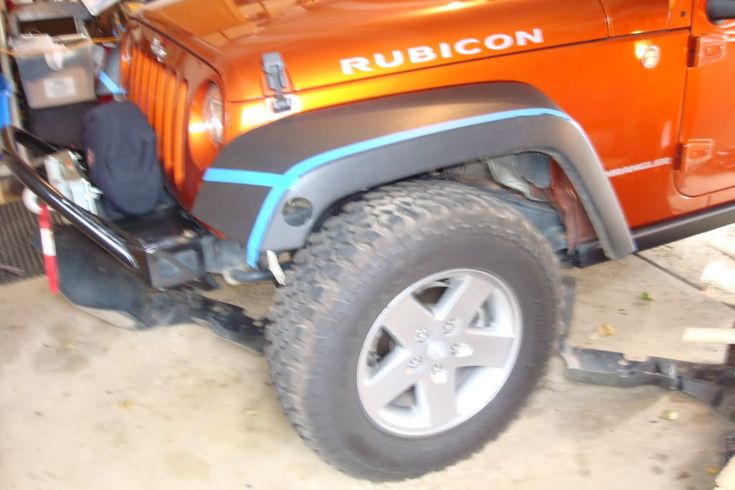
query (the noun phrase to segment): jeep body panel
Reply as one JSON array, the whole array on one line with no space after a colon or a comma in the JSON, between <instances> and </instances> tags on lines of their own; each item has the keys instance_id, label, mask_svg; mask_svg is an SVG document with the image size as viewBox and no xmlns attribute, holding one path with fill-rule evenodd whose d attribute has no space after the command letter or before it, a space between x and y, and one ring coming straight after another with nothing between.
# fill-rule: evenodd
<instances>
[{"instance_id":1,"label":"jeep body panel","mask_svg":"<svg viewBox=\"0 0 735 490\"><path fill-rule=\"evenodd\" d=\"M702 9L695 13L692 30L693 42L692 67L688 70L687 87L684 103L680 143L682 148L682 157L675 173L675 184L678 191L687 196L696 196L700 198L735 188L735 97L729 96L735 81L735 20L711 23Z\"/></svg>"},{"instance_id":2,"label":"jeep body panel","mask_svg":"<svg viewBox=\"0 0 735 490\"><path fill-rule=\"evenodd\" d=\"M142 21L163 29L180 43L192 37L229 63L228 70L222 70L228 98L233 101L256 99L263 97L261 53L280 52L287 64L292 90L300 91L415 69L426 68L605 38L608 32L605 14L598 0L567 0L563 2L545 2L537 0L521 0L448 2L444 0L427 0L400 2L380 0L300 2L283 2L284 8L265 1L268 14L258 5L242 5L234 11L211 12L223 2L190 1L147 5L139 14ZM346 76L341 60L368 59L369 65ZM375 55L384 56L384 68L376 64ZM228 76L234 68L236 76Z\"/></svg>"},{"instance_id":3,"label":"jeep body panel","mask_svg":"<svg viewBox=\"0 0 735 490\"><path fill-rule=\"evenodd\" d=\"M735 187L730 186L699 195L685 195L678 173L680 147L696 111L685 114L684 100L691 69L692 18L704 15L706 0L654 0L647 2L619 0L556 2L521 0L452 2L290 2L281 10L268 15L250 14L251 4L240 5L247 18L213 33L212 23L199 22L200 26L174 25L173 5L189 8L202 2L189 0L150 5L132 27L130 42L144 52L155 38L163 38L173 54L160 63L188 82L189 133L185 145L185 161L173 188L176 198L219 235L246 243L258 212L269 193L269 187L249 184L247 203L243 201L241 184L216 184L224 203L219 219L203 208L203 197L212 193L202 179L210 168L264 169L263 161L275 165L267 172L285 175L285 168L296 163L303 141L291 134L282 136L272 147L272 156L283 156L276 166L271 158L255 162L252 155L237 153L238 141L263 126L279 127L276 122L343 105L350 106L387 97L444 88L510 82L533 87L579 125L593 147L621 205L627 225L634 230L734 201ZM221 85L226 101L225 141L222 149L212 145L198 127L201 92L208 81ZM283 55L293 110L277 114L271 109L272 95L261 70L262 55L270 51ZM345 73L343 56L372 58L370 71ZM411 47L431 46L438 58L409 64ZM393 51L403 52L403 63L385 67L376 64L374 54L382 52L384 65L391 65ZM650 48L658 51L660 58L654 68L646 68L642 59ZM458 41L478 38L462 48L482 51L456 57ZM499 36L492 39L508 49L493 50L484 45L489 36ZM230 229L231 217L240 212L244 223ZM453 55L443 59L442 43L449 43ZM144 78L131 76L127 84L145 84ZM430 10L453 5L451 12ZM230 223L219 230L215 223Z\"/></svg>"},{"instance_id":4,"label":"jeep body panel","mask_svg":"<svg viewBox=\"0 0 735 490\"><path fill-rule=\"evenodd\" d=\"M689 27L691 22L692 0L649 1L622 0L600 0L606 14L608 22L609 34L612 37L624 36Z\"/></svg>"}]
</instances>

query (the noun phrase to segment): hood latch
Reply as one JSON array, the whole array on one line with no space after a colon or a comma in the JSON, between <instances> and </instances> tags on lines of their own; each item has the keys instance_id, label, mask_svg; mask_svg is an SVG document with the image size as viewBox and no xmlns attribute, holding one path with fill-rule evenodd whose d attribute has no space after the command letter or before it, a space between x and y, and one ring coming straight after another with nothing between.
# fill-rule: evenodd
<instances>
[{"instance_id":1,"label":"hood latch","mask_svg":"<svg viewBox=\"0 0 735 490\"><path fill-rule=\"evenodd\" d=\"M266 77L268 86L275 94L275 98L272 103L272 108L274 112L284 112L292 109L292 101L284 95L284 91L287 87L287 78L285 64L280 53L276 52L264 53L262 59L262 64Z\"/></svg>"}]
</instances>

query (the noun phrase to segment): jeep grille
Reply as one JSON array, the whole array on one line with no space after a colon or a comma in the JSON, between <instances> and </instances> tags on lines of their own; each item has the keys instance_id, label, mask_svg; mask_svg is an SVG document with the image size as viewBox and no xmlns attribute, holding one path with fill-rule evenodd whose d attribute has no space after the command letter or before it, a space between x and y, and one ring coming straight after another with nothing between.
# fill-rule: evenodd
<instances>
[{"instance_id":1,"label":"jeep grille","mask_svg":"<svg viewBox=\"0 0 735 490\"><path fill-rule=\"evenodd\" d=\"M130 100L136 104L147 117L157 136L158 154L168 177L179 187L185 179L185 160L184 155L187 90L187 82L147 53L134 46L131 53L130 76L128 90Z\"/></svg>"}]
</instances>

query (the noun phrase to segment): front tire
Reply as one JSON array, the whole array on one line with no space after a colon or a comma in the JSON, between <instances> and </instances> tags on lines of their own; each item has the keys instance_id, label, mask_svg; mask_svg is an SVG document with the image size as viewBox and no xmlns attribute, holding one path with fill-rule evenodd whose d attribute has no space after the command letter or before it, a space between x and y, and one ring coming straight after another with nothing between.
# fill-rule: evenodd
<instances>
[{"instance_id":1,"label":"front tire","mask_svg":"<svg viewBox=\"0 0 735 490\"><path fill-rule=\"evenodd\" d=\"M517 414L545 368L559 321L560 287L556 259L546 239L515 210L481 190L448 181L422 180L392 185L370 193L344 207L342 213L328 219L295 258L294 268L288 273L287 286L279 290L267 334L266 352L273 382L281 404L300 436L330 464L352 475L373 480L396 480L413 477L444 467L479 450L489 440L497 436Z\"/></svg>"}]
</instances>

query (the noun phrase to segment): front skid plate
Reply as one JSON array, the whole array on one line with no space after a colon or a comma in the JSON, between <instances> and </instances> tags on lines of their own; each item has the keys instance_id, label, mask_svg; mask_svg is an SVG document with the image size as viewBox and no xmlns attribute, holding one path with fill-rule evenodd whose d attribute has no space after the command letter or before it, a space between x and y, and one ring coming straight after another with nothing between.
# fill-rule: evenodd
<instances>
[{"instance_id":1,"label":"front skid plate","mask_svg":"<svg viewBox=\"0 0 735 490\"><path fill-rule=\"evenodd\" d=\"M162 290L151 288L72 227L65 226L56 229L56 243L61 293L72 303L107 320L114 318L125 320L125 326L141 329L187 323L194 323L212 328L216 334L262 354L264 345L263 323L246 315L244 310L234 305L210 299L200 294L195 288L188 286Z\"/></svg>"}]
</instances>

